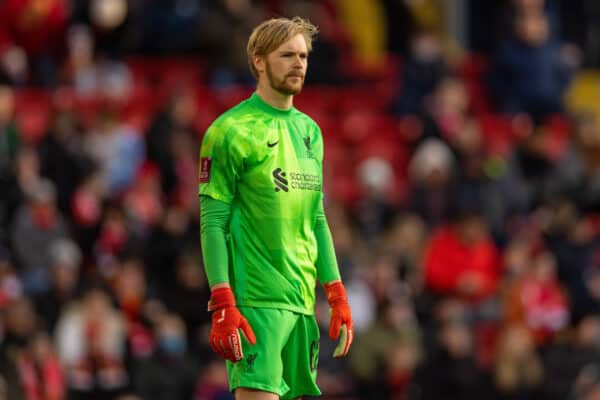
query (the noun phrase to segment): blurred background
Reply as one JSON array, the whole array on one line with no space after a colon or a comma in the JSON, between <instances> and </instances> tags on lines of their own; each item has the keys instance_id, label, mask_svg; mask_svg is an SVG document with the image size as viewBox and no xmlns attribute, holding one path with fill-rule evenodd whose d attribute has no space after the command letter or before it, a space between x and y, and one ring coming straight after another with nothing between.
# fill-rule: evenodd
<instances>
[{"instance_id":1,"label":"blurred background","mask_svg":"<svg viewBox=\"0 0 600 400\"><path fill-rule=\"evenodd\" d=\"M244 50L250 30L266 17L302 15L321 27L311 56L306 86L294 104L321 124L325 142L325 203L341 270L355 318L356 339L348 359L332 360L334 344L327 337L327 306L318 287L317 317L323 330L318 378L326 399L459 400L600 400L600 2L593 0L262 0L0 0L0 399L53 400L64 399L229 400L223 361L214 357L208 345L209 316L206 309L209 292L201 261L197 191L198 149L205 130L216 116L251 94L254 85Z\"/></svg>"}]
</instances>

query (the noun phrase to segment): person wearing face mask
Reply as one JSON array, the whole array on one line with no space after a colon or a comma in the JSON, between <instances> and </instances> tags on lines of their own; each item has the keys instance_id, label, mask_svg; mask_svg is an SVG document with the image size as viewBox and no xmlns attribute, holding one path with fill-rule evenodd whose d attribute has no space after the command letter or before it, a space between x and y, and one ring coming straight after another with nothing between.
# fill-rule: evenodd
<instances>
[{"instance_id":1,"label":"person wearing face mask","mask_svg":"<svg viewBox=\"0 0 600 400\"><path fill-rule=\"evenodd\" d=\"M198 367L194 361L188 357L186 352L187 346L185 325L182 319L174 314L166 313L160 317L156 323L155 330L156 349L153 355L139 365L136 375L135 387L137 394L146 400L183 400L193 398L196 380L198 373Z\"/></svg>"}]
</instances>

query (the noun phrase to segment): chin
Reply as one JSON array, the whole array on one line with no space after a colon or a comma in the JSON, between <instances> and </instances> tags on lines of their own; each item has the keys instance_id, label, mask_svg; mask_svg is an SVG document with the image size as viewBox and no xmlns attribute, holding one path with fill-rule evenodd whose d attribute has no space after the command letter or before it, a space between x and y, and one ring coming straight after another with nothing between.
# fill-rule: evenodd
<instances>
[{"instance_id":1,"label":"chin","mask_svg":"<svg viewBox=\"0 0 600 400\"><path fill-rule=\"evenodd\" d=\"M302 88L302 85L301 85L293 87L289 86L278 88L277 90L278 92L287 95L295 95L301 92Z\"/></svg>"}]
</instances>

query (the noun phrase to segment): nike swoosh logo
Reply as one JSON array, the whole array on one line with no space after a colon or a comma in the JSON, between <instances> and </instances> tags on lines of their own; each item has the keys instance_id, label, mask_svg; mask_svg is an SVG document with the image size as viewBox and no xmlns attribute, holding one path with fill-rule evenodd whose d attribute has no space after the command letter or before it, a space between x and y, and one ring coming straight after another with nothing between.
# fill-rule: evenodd
<instances>
[{"instance_id":1,"label":"nike swoosh logo","mask_svg":"<svg viewBox=\"0 0 600 400\"><path fill-rule=\"evenodd\" d=\"M267 142L267 146L269 147L273 147L278 144L279 141L278 141L271 143Z\"/></svg>"}]
</instances>

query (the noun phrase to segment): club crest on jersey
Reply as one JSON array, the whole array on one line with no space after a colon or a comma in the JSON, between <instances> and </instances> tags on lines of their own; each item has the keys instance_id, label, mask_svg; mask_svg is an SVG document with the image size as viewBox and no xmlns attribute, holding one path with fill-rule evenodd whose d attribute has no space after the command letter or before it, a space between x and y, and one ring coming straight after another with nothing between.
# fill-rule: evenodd
<instances>
[{"instance_id":1,"label":"club crest on jersey","mask_svg":"<svg viewBox=\"0 0 600 400\"><path fill-rule=\"evenodd\" d=\"M303 138L303 140L306 150L306 154L307 158L314 158L311 146L311 141L310 136L307 136Z\"/></svg>"},{"instance_id":2,"label":"club crest on jersey","mask_svg":"<svg viewBox=\"0 0 600 400\"><path fill-rule=\"evenodd\" d=\"M211 168L212 158L208 157L201 157L199 167L199 177L198 179L199 183L208 183L210 180L210 172Z\"/></svg>"}]
</instances>

